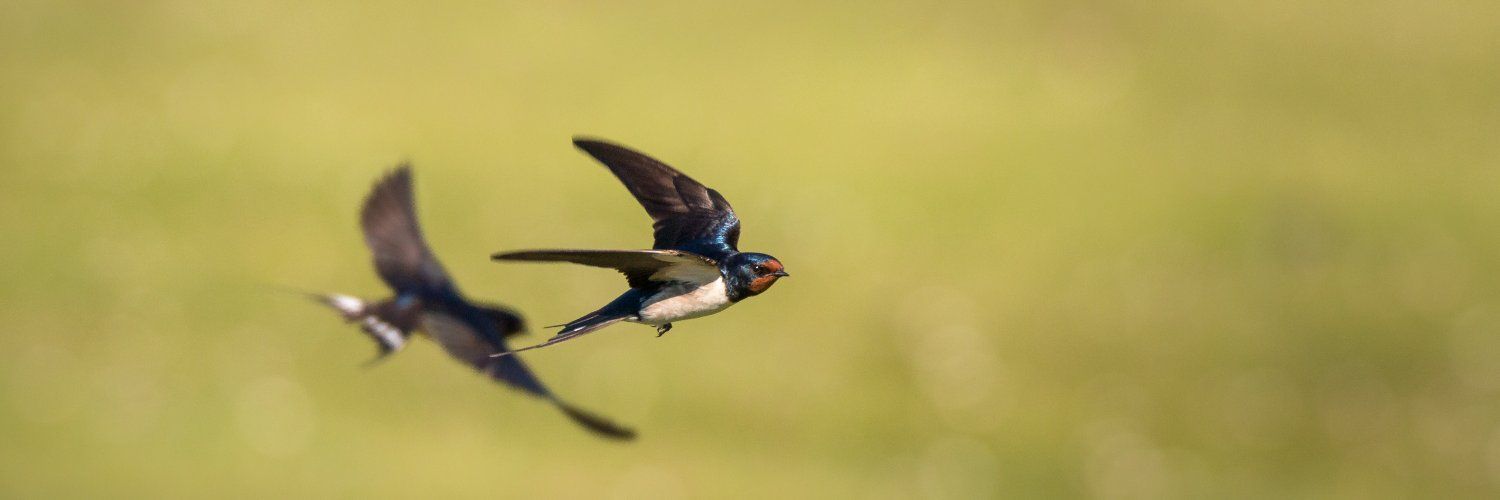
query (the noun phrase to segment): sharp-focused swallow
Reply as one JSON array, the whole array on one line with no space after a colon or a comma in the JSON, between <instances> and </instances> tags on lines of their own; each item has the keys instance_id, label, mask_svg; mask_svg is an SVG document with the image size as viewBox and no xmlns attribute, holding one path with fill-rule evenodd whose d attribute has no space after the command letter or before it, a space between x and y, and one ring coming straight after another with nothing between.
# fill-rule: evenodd
<instances>
[{"instance_id":1,"label":"sharp-focused swallow","mask_svg":"<svg viewBox=\"0 0 1500 500\"><path fill-rule=\"evenodd\" d=\"M672 322L714 314L746 298L766 292L779 278L789 276L780 262L770 255L737 251L741 223L725 197L664 163L622 146L596 140L575 139L573 144L607 166L653 218L655 243L652 250L530 250L493 254L495 260L568 262L615 269L624 274L631 289L600 309L565 324L559 333L544 343L496 355L500 356L551 345L578 337L620 321L625 321L657 326L658 337L672 328Z\"/></svg>"},{"instance_id":2,"label":"sharp-focused swallow","mask_svg":"<svg viewBox=\"0 0 1500 500\"><path fill-rule=\"evenodd\" d=\"M495 353L507 352L506 338L525 331L524 320L516 312L502 306L474 303L465 298L426 244L417 221L413 199L410 167L402 165L376 183L366 200L361 215L361 223L366 243L372 252L377 273L394 291L394 297L377 301L367 301L352 296L335 294L317 296L319 300L339 311L348 322L356 322L379 347L378 359L402 349L413 332L425 333L452 357L505 384L550 402L578 423L605 437L627 439L634 437L633 431L570 405L557 397L516 357L492 357Z\"/></svg>"}]
</instances>

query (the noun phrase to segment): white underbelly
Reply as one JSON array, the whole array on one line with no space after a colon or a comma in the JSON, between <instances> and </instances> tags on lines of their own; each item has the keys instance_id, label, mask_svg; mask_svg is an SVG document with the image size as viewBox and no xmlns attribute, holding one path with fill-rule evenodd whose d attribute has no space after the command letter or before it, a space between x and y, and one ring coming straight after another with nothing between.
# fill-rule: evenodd
<instances>
[{"instance_id":1,"label":"white underbelly","mask_svg":"<svg viewBox=\"0 0 1500 500\"><path fill-rule=\"evenodd\" d=\"M726 288L722 278L694 288L689 285L679 285L668 288L648 299L643 305L635 322L653 325L660 325L677 321L705 316L723 310L732 304L728 298Z\"/></svg>"}]
</instances>

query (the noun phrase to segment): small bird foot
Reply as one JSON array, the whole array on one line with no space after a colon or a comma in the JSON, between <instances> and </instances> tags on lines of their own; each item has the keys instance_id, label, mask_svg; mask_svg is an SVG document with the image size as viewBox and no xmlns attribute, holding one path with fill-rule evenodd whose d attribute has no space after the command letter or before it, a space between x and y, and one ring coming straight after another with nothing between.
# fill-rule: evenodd
<instances>
[{"instance_id":1,"label":"small bird foot","mask_svg":"<svg viewBox=\"0 0 1500 500\"><path fill-rule=\"evenodd\" d=\"M658 333L657 337L660 337L672 329L672 323L667 323L657 327L657 333Z\"/></svg>"}]
</instances>

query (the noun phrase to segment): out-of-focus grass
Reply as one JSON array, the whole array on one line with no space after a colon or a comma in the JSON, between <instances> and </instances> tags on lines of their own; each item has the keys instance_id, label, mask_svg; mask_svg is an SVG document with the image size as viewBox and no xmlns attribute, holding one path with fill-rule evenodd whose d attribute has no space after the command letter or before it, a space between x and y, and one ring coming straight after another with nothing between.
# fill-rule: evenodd
<instances>
[{"instance_id":1,"label":"out-of-focus grass","mask_svg":"<svg viewBox=\"0 0 1500 500\"><path fill-rule=\"evenodd\" d=\"M1478 2L1104 2L1034 2L989 5L882 3L446 5L201 2L7 2L0 10L0 325L0 496L209 497L352 496L650 498L1098 496L1121 497L1492 497L1500 493L1500 112L1500 6ZM521 307L538 325L564 321L612 297L623 284L607 270L488 263L490 251L528 247L644 247L649 223L614 180L567 144L573 133L597 134L645 149L728 194L745 221L744 247L781 256L795 277L724 314L681 324L663 340L634 325L527 357L561 395L641 428L643 439L625 447L592 439L541 404L491 386L423 343L375 369L359 369L372 347L325 311L263 285L381 294L353 222L369 181L402 158L416 162L420 210L431 242L468 293Z\"/></svg>"}]
</instances>

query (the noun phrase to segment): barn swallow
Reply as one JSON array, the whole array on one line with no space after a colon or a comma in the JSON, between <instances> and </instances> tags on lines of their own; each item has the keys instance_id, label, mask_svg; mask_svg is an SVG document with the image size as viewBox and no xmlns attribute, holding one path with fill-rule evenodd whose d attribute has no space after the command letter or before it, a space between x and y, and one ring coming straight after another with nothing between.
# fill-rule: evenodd
<instances>
[{"instance_id":1,"label":"barn swallow","mask_svg":"<svg viewBox=\"0 0 1500 500\"><path fill-rule=\"evenodd\" d=\"M767 254L737 251L741 223L724 196L658 160L622 146L596 140L575 138L574 145L605 165L634 196L654 221L654 247L650 250L532 250L498 253L492 256L494 260L567 262L614 269L624 274L630 289L598 310L563 325L560 333L543 343L495 355L499 356L542 347L573 339L620 321L657 326L658 337L670 330L673 322L715 314L742 300L765 292L780 278L789 276L781 262Z\"/></svg>"},{"instance_id":2,"label":"barn swallow","mask_svg":"<svg viewBox=\"0 0 1500 500\"><path fill-rule=\"evenodd\" d=\"M379 348L378 360L403 348L414 331L424 333L443 348L449 355L500 382L550 402L579 424L605 437L620 439L633 439L633 431L574 407L555 395L516 357L491 357L494 353L507 352L506 339L525 330L525 322L517 312L502 306L472 302L464 297L425 242L415 213L410 167L403 164L377 182L365 201L361 216L361 226L379 276L395 292L393 297L375 302L340 294L316 295L319 300L341 313L347 322L357 322Z\"/></svg>"}]
</instances>

